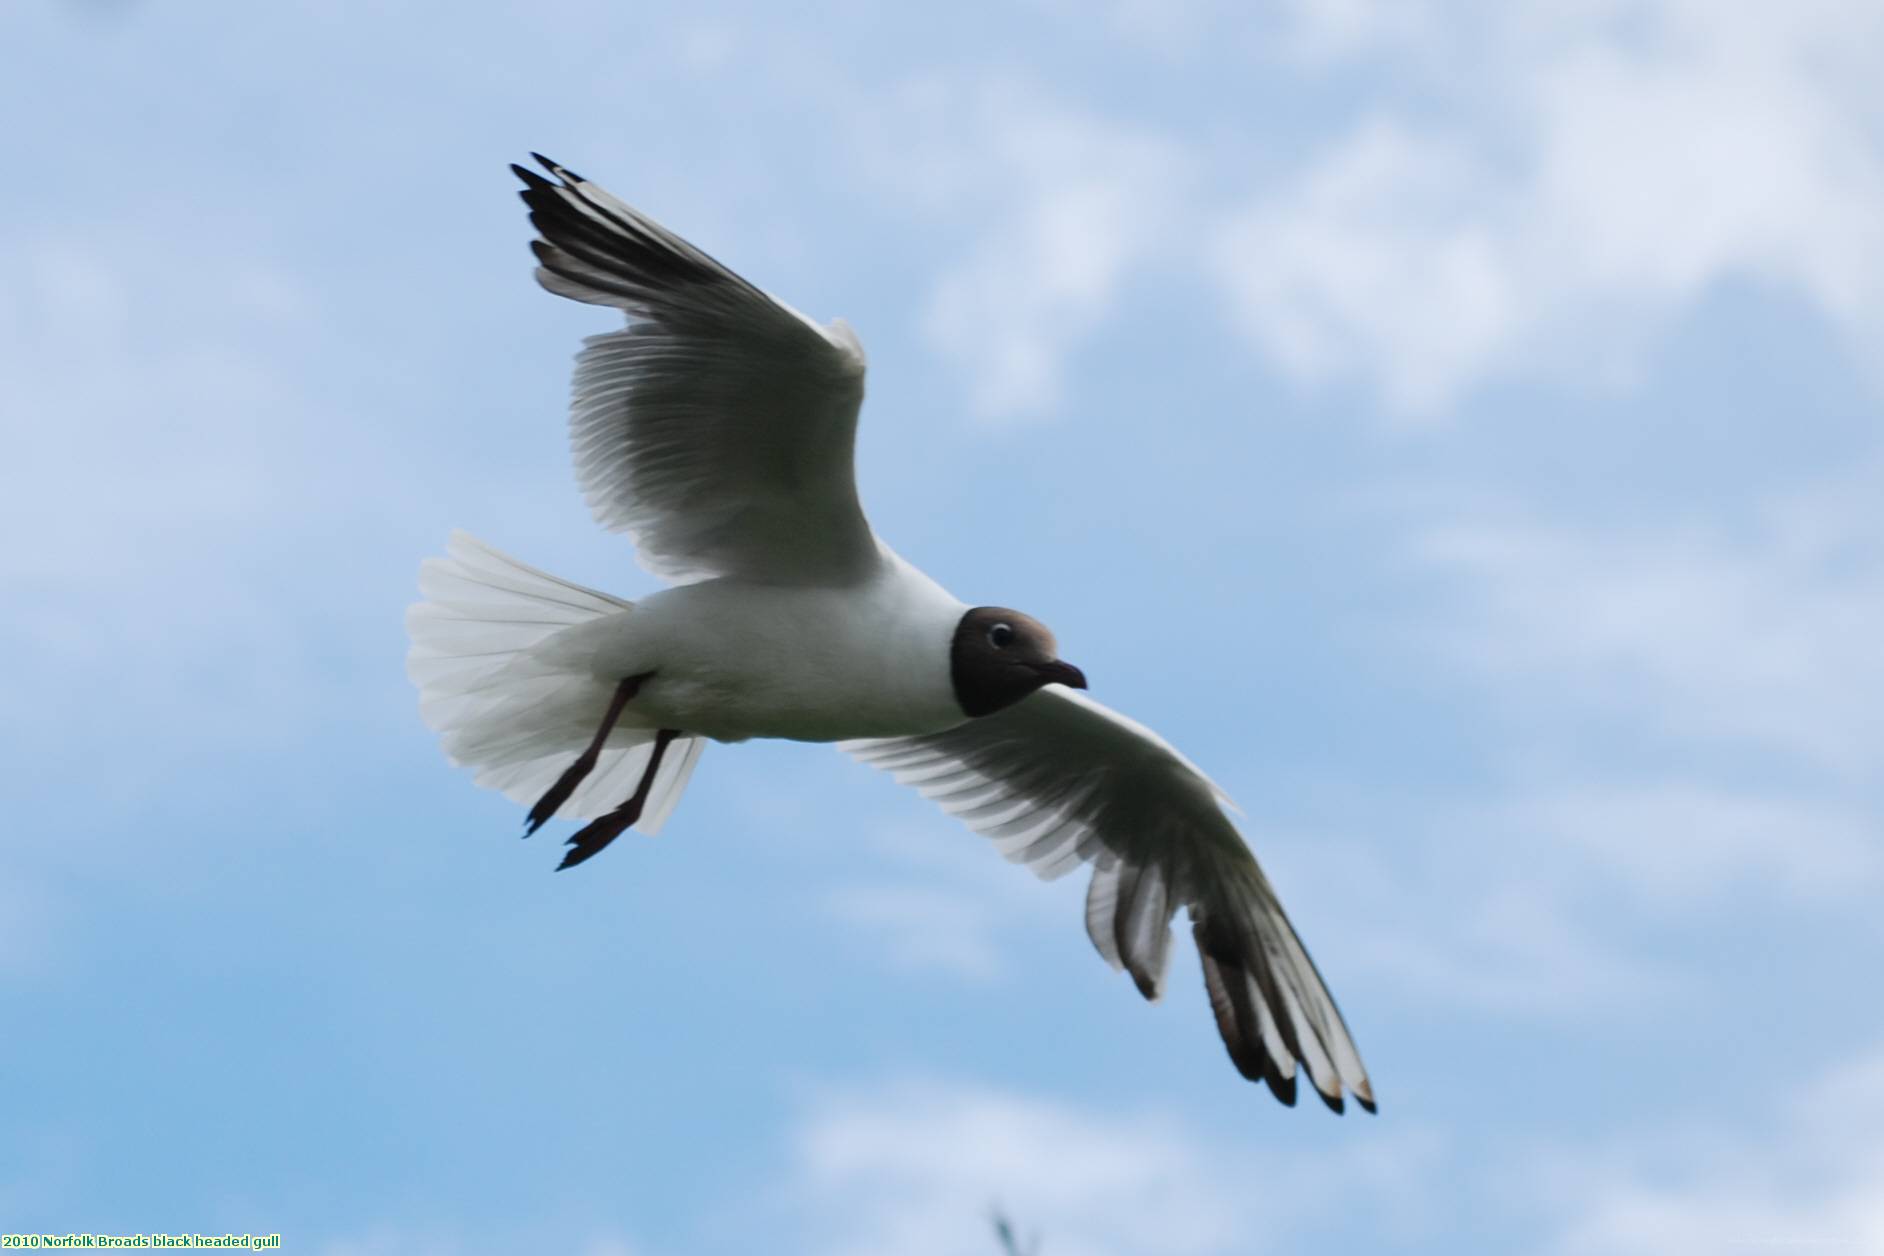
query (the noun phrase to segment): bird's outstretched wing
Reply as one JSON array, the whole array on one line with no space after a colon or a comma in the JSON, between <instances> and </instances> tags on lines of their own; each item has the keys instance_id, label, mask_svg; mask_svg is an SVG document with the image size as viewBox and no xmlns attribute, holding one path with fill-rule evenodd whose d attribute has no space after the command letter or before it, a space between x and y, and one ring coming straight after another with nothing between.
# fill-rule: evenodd
<instances>
[{"instance_id":1,"label":"bird's outstretched wing","mask_svg":"<svg viewBox=\"0 0 1884 1256\"><path fill-rule=\"evenodd\" d=\"M853 446L866 369L861 346L842 321L822 329L594 184L539 155L555 182L515 165L536 231L537 280L552 293L626 311L628 329L587 339L575 371L571 436L577 479L599 524L631 535L643 566L678 583L731 574L780 583L848 583L863 577L879 559L879 548L861 510L854 483Z\"/></svg>"},{"instance_id":2,"label":"bird's outstretched wing","mask_svg":"<svg viewBox=\"0 0 1884 1256\"><path fill-rule=\"evenodd\" d=\"M1202 772L1156 734L1079 693L1052 685L1007 709L937 734L842 743L850 754L910 784L1043 877L1054 878L1085 862L1094 866L1085 908L1088 935L1109 964L1128 969L1142 994L1154 1000L1161 993L1170 945L1170 922L1180 905L1188 910L1218 1028L1235 1065L1246 1078L1264 1081L1283 1104L1294 1104L1298 1061L1325 1104L1339 1113L1347 1091L1369 1112L1375 1110L1371 1086L1347 1027L1263 872L1221 805L1226 799Z\"/></svg>"}]
</instances>

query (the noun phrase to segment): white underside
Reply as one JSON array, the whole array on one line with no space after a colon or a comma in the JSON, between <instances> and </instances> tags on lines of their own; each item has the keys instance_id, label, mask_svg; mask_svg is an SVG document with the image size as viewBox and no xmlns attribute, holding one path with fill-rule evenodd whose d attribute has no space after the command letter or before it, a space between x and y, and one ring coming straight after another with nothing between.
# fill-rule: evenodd
<instances>
[{"instance_id":1,"label":"white underside","mask_svg":"<svg viewBox=\"0 0 1884 1256\"><path fill-rule=\"evenodd\" d=\"M948 672L948 641L965 607L887 550L881 577L852 588L787 587L717 579L662 591L635 604L547 575L458 531L442 556L421 566L422 601L408 611L409 674L420 690L421 712L454 763L475 768L477 783L533 804L591 740L623 678L648 676L622 713L593 770L558 813L579 819L603 815L632 795L645 770L657 728L682 730L664 757L637 829L653 834L674 806L707 739L736 742L757 736L817 741L920 734L962 722Z\"/></svg>"}]
</instances>

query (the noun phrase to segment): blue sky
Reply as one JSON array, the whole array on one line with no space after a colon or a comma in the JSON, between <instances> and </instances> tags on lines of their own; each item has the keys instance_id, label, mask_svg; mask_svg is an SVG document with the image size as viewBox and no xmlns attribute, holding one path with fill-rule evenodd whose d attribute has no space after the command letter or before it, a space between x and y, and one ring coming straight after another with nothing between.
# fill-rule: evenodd
<instances>
[{"instance_id":1,"label":"blue sky","mask_svg":"<svg viewBox=\"0 0 1884 1256\"><path fill-rule=\"evenodd\" d=\"M7 434L4 672L11 836L0 848L0 1220L9 1231L267 1230L322 1256L551 1250L594 1256L992 1251L984 1214L998 1200L1056 1256L1317 1252L1884 1250L1884 1014L1876 997L1884 803L1884 379L1884 15L1865 2L1271 3L752 6L17 3L1 16L0 374ZM866 508L889 541L969 601L1020 604L1051 623L1102 699L1161 730L1222 783L1355 1030L1382 1103L1378 1119L1279 1108L1228 1065L1186 952L1155 1008L1090 953L1076 879L1040 885L897 786L821 746L711 747L668 829L558 877L554 836L518 843L521 811L443 762L404 678L402 617L421 561L458 525L527 560L630 597L652 587L573 491L561 426L570 355L610 318L536 290L506 163L536 148L601 181L809 313L851 320L872 360L858 462Z\"/></svg>"}]
</instances>

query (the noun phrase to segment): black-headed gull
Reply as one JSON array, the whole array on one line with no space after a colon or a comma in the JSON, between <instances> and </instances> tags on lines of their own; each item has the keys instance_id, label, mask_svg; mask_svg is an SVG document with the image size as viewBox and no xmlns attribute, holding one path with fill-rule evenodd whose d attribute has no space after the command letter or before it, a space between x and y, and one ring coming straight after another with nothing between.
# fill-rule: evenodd
<instances>
[{"instance_id":1,"label":"black-headed gull","mask_svg":"<svg viewBox=\"0 0 1884 1256\"><path fill-rule=\"evenodd\" d=\"M1058 657L1053 634L1025 613L962 603L879 541L863 515L853 477L853 444L866 367L861 344L842 320L822 328L592 183L539 156L554 181L515 166L536 229L537 280L554 294L626 311L627 329L588 338L576 362L571 434L577 478L598 523L631 536L642 564L674 585L635 604L567 582L509 558L461 532L420 570L423 601L409 611L410 665L425 717L453 762L477 768L476 780L530 806L528 832L558 812L585 819L560 867L582 863L630 826L655 833L677 802L705 742L773 738L831 742L916 788L1045 878L1091 864L1085 928L1100 954L1154 1000L1162 990L1175 911L1187 908L1219 1031L1238 1070L1293 1104L1298 1061L1325 1104L1340 1112L1347 1092L1372 1112L1372 1088L1340 1013L1210 779L1158 735L1083 695L1084 675Z\"/></svg>"}]
</instances>

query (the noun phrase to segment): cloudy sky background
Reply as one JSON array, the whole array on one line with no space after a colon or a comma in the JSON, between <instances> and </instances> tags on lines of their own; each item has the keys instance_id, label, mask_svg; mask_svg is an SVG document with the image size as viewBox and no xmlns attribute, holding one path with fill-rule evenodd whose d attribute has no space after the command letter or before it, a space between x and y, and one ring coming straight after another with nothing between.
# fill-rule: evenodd
<instances>
[{"instance_id":1,"label":"cloudy sky background","mask_svg":"<svg viewBox=\"0 0 1884 1256\"><path fill-rule=\"evenodd\" d=\"M572 1250L590 1256L993 1251L985 1214L998 1201L1055 1256L1277 1252L1884 1250L1884 923L1884 426L1884 10L1862 0L1485 3L1154 3L716 8L556 0L512 8L19 1L0 14L0 418L7 432L0 679L10 836L0 849L0 1219L8 1231L267 1230L322 1256ZM711 747L670 827L557 877L555 836L517 843L520 811L443 762L404 680L402 618L419 562L459 525L532 562L632 597L652 587L573 492L560 416L571 353L610 319L535 289L507 163L537 148L598 179L805 310L855 324L873 366L858 459L867 509L892 544L970 601L1022 604L1052 623L1102 699L1159 728L1223 783L1354 1028L1382 1101L1379 1118L1278 1107L1228 1065L1186 951L1155 1008L1090 953L1076 879L1042 886L909 794L822 746Z\"/></svg>"}]
</instances>

